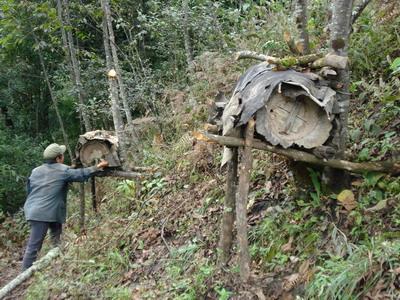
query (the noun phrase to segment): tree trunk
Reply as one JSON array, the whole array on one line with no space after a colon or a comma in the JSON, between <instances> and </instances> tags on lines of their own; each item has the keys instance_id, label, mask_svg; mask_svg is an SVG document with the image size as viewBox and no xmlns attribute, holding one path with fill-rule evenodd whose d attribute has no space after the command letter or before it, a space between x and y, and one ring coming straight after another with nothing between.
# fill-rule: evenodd
<instances>
[{"instance_id":1,"label":"tree trunk","mask_svg":"<svg viewBox=\"0 0 400 300\"><path fill-rule=\"evenodd\" d=\"M301 54L307 54L310 52L309 45L309 36L307 28L307 24L308 20L307 15L307 0L298 0L296 1L295 16L295 20L298 32L299 38L297 42L296 43L296 48L299 52Z\"/></svg>"},{"instance_id":2,"label":"tree trunk","mask_svg":"<svg viewBox=\"0 0 400 300\"><path fill-rule=\"evenodd\" d=\"M358 18L362 13L366 7L371 1L372 0L362 0L361 3L360 3L355 7L353 12L352 13L352 22L350 23L354 24Z\"/></svg>"},{"instance_id":3,"label":"tree trunk","mask_svg":"<svg viewBox=\"0 0 400 300\"><path fill-rule=\"evenodd\" d=\"M227 264L229 257L230 251L232 246L234 217L236 192L237 187L238 148L236 147L232 149L233 153L233 157L228 163L226 180L224 209L223 214L221 228L221 234L218 247L220 252L219 255L219 265L222 266Z\"/></svg>"},{"instance_id":4,"label":"tree trunk","mask_svg":"<svg viewBox=\"0 0 400 300\"><path fill-rule=\"evenodd\" d=\"M74 83L78 96L80 107L79 111L81 115L84 122L86 132L87 131L91 131L92 128L89 117L84 107L86 100L86 94L83 88L81 80L81 75L79 66L79 62L77 58L76 51L71 30L71 26L68 0L63 0L65 12L65 18L66 24L69 29L67 31L67 36L68 46L72 68L73 74ZM58 2L61 0L57 0Z\"/></svg>"},{"instance_id":5,"label":"tree trunk","mask_svg":"<svg viewBox=\"0 0 400 300\"><path fill-rule=\"evenodd\" d=\"M132 122L132 118L127 99L126 91L122 75L122 71L120 67L115 40L114 31L112 26L112 22L111 11L109 0L103 0L103 8L105 21L107 25L108 33L109 43L111 50L112 58L116 73L117 73L117 77L120 95L122 100L127 121L130 126Z\"/></svg>"},{"instance_id":6,"label":"tree trunk","mask_svg":"<svg viewBox=\"0 0 400 300\"><path fill-rule=\"evenodd\" d=\"M106 12L107 9L105 3L108 0L102 0L101 3L103 11L103 20L102 24L103 28L103 38L105 53L108 76L109 87L110 91L111 107L115 132L119 142L121 158L126 162L126 149L124 139L124 128L122 118L120 112L117 81L115 76L112 76L111 72L113 69L113 62L111 52L109 34L107 23Z\"/></svg>"},{"instance_id":7,"label":"tree trunk","mask_svg":"<svg viewBox=\"0 0 400 300\"><path fill-rule=\"evenodd\" d=\"M248 282L250 275L250 257L248 245L247 224L247 207L250 178L253 160L252 157L252 148L255 123L254 119L250 119L245 130L245 142L244 146L241 150L241 154L239 168L239 181L236 199L236 216L237 236L239 247L239 256L240 276L243 282Z\"/></svg>"},{"instance_id":8,"label":"tree trunk","mask_svg":"<svg viewBox=\"0 0 400 300\"><path fill-rule=\"evenodd\" d=\"M40 48L39 42L36 37L35 35L34 37L35 41L38 46L38 54L40 62L44 76L50 95L56 114L66 147L71 160L73 159L73 155L68 141L68 137L64 127L63 121L60 114L57 103L57 99L55 97L48 75L47 70L45 66L42 52Z\"/></svg>"},{"instance_id":9,"label":"tree trunk","mask_svg":"<svg viewBox=\"0 0 400 300\"><path fill-rule=\"evenodd\" d=\"M347 53L351 28L351 20L352 16L353 0L334 0L332 3L332 17L330 29L330 33L331 37L330 41L332 50L335 55L347 57ZM340 109L339 117L336 123L336 129L333 133L333 144L338 149L336 158L343 158L346 146L348 132L347 128L348 122L348 111L350 99L349 89L350 77L349 67L348 66L344 69L338 69L337 74L336 83L337 98ZM326 169L323 177L325 182L333 191L337 191L349 185L349 177L347 173Z\"/></svg>"},{"instance_id":10,"label":"tree trunk","mask_svg":"<svg viewBox=\"0 0 400 300\"><path fill-rule=\"evenodd\" d=\"M183 33L185 49L186 57L187 64L189 72L193 72L193 59L194 61L193 50L190 35L190 29L189 31L190 26L189 17L189 0L182 0L183 19L182 21Z\"/></svg>"},{"instance_id":11,"label":"tree trunk","mask_svg":"<svg viewBox=\"0 0 400 300\"><path fill-rule=\"evenodd\" d=\"M71 24L69 15L69 11L68 0L64 0L62 5L61 0L57 0L57 10L58 16L61 26L61 31L63 47L65 54L70 74L71 80L75 88L78 93L78 101L80 106L79 111L80 118L83 122L85 127L85 131L91 131L91 126L89 118L84 108L85 100L85 94L83 90L80 78L80 73L78 61L76 57L76 53L74 45L73 40L71 29ZM80 199L80 227L81 233L84 229L85 225L85 203L84 182L79 183ZM64 24L64 19L69 29L67 35Z\"/></svg>"}]
</instances>

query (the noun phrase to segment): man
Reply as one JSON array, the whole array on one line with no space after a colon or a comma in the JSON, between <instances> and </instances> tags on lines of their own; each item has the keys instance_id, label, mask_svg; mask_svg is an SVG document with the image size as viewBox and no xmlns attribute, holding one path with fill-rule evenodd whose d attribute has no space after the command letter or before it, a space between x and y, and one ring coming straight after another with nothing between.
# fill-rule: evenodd
<instances>
[{"instance_id":1,"label":"man","mask_svg":"<svg viewBox=\"0 0 400 300\"><path fill-rule=\"evenodd\" d=\"M66 149L65 145L60 145L53 143L44 150L43 156L45 163L33 170L27 182L28 195L24 207L25 217L30 224L31 230L29 239L23 260L22 269L24 270L30 267L36 259L48 230L50 228L50 236L53 246L59 245L62 226L66 219L66 201L69 182L81 182L85 181L99 171L108 166L108 162L103 160L95 166L81 169L73 169L63 164L64 162L64 153Z\"/></svg>"}]
</instances>

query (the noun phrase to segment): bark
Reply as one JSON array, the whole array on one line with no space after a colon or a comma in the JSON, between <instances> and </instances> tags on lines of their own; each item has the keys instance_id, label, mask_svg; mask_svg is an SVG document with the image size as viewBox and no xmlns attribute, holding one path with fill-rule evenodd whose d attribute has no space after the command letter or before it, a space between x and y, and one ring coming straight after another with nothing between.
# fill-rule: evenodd
<instances>
[{"instance_id":1,"label":"bark","mask_svg":"<svg viewBox=\"0 0 400 300\"><path fill-rule=\"evenodd\" d=\"M144 177L148 174L137 173L139 172L124 171L110 170L106 170L102 172L95 175L98 177L120 177L128 179L139 179Z\"/></svg>"},{"instance_id":2,"label":"bark","mask_svg":"<svg viewBox=\"0 0 400 300\"><path fill-rule=\"evenodd\" d=\"M190 22L189 21L189 0L182 0L183 19L182 21L183 33L185 49L186 57L189 72L193 72L193 62L194 60L192 43L191 42L189 27Z\"/></svg>"},{"instance_id":3,"label":"bark","mask_svg":"<svg viewBox=\"0 0 400 300\"><path fill-rule=\"evenodd\" d=\"M307 0L297 0L296 2L295 15L295 19L298 32L299 35L299 39L296 44L296 48L299 52L301 54L307 54L310 52L309 45L309 36L307 28L307 21L308 23L307 14Z\"/></svg>"},{"instance_id":4,"label":"bark","mask_svg":"<svg viewBox=\"0 0 400 300\"><path fill-rule=\"evenodd\" d=\"M60 22L61 26L61 34L62 38L63 48L69 69L71 80L75 88L75 91L78 93L79 111L80 116L83 121L85 127L85 131L87 132L92 130L90 120L84 107L85 103L85 94L82 86L80 74L79 64L76 56L76 52L73 40L71 29L71 25L69 13L69 7L68 0L63 0L63 4L61 0L57 0L57 8L58 18ZM80 196L79 194L80 202L80 230L83 231L85 224L85 204L84 183L79 183ZM69 29L66 32L65 28L64 21Z\"/></svg>"},{"instance_id":5,"label":"bark","mask_svg":"<svg viewBox=\"0 0 400 300\"><path fill-rule=\"evenodd\" d=\"M310 153L292 149L286 149L279 147L270 145L255 139L253 142L253 148L267 151L286 156L295 160L296 161L301 161L317 165L328 166L337 169L346 170L354 173L358 173L362 174L366 172L380 172L395 175L400 173L400 161L392 161L372 162L356 163L344 160L336 159L320 159ZM204 132L194 132L194 136L197 140L216 143L230 147L243 147L246 142L242 139L234 137L216 135Z\"/></svg>"},{"instance_id":6,"label":"bark","mask_svg":"<svg viewBox=\"0 0 400 300\"><path fill-rule=\"evenodd\" d=\"M250 256L248 246L247 223L247 206L249 187L250 178L253 160L252 155L255 122L254 119L250 119L246 126L244 144L241 149L241 161L239 167L239 180L236 201L236 216L237 236L239 247L239 257L240 277L243 282L248 282L250 275Z\"/></svg>"},{"instance_id":7,"label":"bark","mask_svg":"<svg viewBox=\"0 0 400 300\"><path fill-rule=\"evenodd\" d=\"M371 1L372 0L362 0L354 9L352 13L352 18L351 23L354 24L358 18L362 13L366 7Z\"/></svg>"},{"instance_id":8,"label":"bark","mask_svg":"<svg viewBox=\"0 0 400 300\"><path fill-rule=\"evenodd\" d=\"M349 62L349 58L346 56L342 56L331 54L329 54L325 56L316 60L311 64L311 68L317 69L320 68L328 67L332 67L336 69L344 69L348 68Z\"/></svg>"},{"instance_id":9,"label":"bark","mask_svg":"<svg viewBox=\"0 0 400 300\"><path fill-rule=\"evenodd\" d=\"M60 251L61 250L58 247L51 249L46 255L36 262L29 268L21 273L6 285L2 288L0 290L0 299L4 299L9 293L25 281L32 276L32 274L36 271L43 269L50 264L51 261L59 255Z\"/></svg>"},{"instance_id":10,"label":"bark","mask_svg":"<svg viewBox=\"0 0 400 300\"><path fill-rule=\"evenodd\" d=\"M116 78L113 76L108 76L111 103L111 107L115 132L119 142L121 158L126 162L126 151L124 139L124 128L122 118L120 112L119 100L118 91L118 86ZM107 23L105 2L108 0L102 0L101 3L103 11L103 20L102 24L103 28L103 40L105 52L107 71L110 73L111 70L113 70L113 62L111 53L109 33Z\"/></svg>"},{"instance_id":11,"label":"bark","mask_svg":"<svg viewBox=\"0 0 400 300\"><path fill-rule=\"evenodd\" d=\"M236 53L235 60L246 58L256 59L280 66L286 67L301 66L305 66L318 60L323 58L323 53L317 54L311 54L303 56L298 57L294 57L288 56L290 57L279 58L266 55L257 53L252 51L241 51Z\"/></svg>"},{"instance_id":12,"label":"bark","mask_svg":"<svg viewBox=\"0 0 400 300\"><path fill-rule=\"evenodd\" d=\"M96 182L95 177L92 177L91 180L91 189L92 203L92 207L95 212L99 211L98 210L97 206L96 189Z\"/></svg>"},{"instance_id":13,"label":"bark","mask_svg":"<svg viewBox=\"0 0 400 300\"><path fill-rule=\"evenodd\" d=\"M74 72L73 73L71 58L68 44L67 37L64 24L63 9L62 5L61 0L57 0L57 13L60 24L61 33L63 49L66 59L71 79L72 82L75 83Z\"/></svg>"},{"instance_id":14,"label":"bark","mask_svg":"<svg viewBox=\"0 0 400 300\"><path fill-rule=\"evenodd\" d=\"M83 232L85 227L85 184L82 182L83 183L79 183L79 197L80 201L79 206L79 223L80 231Z\"/></svg>"},{"instance_id":15,"label":"bark","mask_svg":"<svg viewBox=\"0 0 400 300\"><path fill-rule=\"evenodd\" d=\"M330 28L331 39L330 40L332 51L335 55L346 57L349 43L349 38L351 30L351 20L352 16L353 0L334 0L332 3L332 18ZM338 69L335 83L336 87L338 104L340 108L339 118L336 122L335 130L333 132L333 146L337 148L337 153L336 158L343 158L346 146L348 133L347 129L348 123L348 110L350 99L349 87L350 83L350 74L348 66L344 69ZM329 170L325 171L326 176L324 176L326 183L332 190L340 189L340 185L344 187L349 185L349 179L348 174L342 173L337 174L337 172Z\"/></svg>"},{"instance_id":16,"label":"bark","mask_svg":"<svg viewBox=\"0 0 400 300\"><path fill-rule=\"evenodd\" d=\"M223 214L221 228L221 234L218 247L220 252L219 253L219 265L221 266L226 265L229 259L230 251L232 245L233 235L233 231L235 204L235 200L237 185L238 152L237 146L232 149L233 153L233 157L228 163L226 180L224 209Z\"/></svg>"},{"instance_id":17,"label":"bark","mask_svg":"<svg viewBox=\"0 0 400 300\"><path fill-rule=\"evenodd\" d=\"M40 46L36 36L34 37L36 44L39 44L38 49L38 54L40 62L44 76L45 81L47 85L50 95L56 114L66 147L71 160L73 159L73 155L68 141L68 137L66 133L63 121L60 113L58 107L57 100L55 97L48 75L46 67L44 63L43 55Z\"/></svg>"},{"instance_id":18,"label":"bark","mask_svg":"<svg viewBox=\"0 0 400 300\"><path fill-rule=\"evenodd\" d=\"M114 31L112 26L112 22L111 11L109 0L102 0L105 21L107 25L109 43L111 50L112 59L117 75L119 90L123 105L128 125L132 123L132 116L129 108L125 86L122 75L122 71L120 67L115 40Z\"/></svg>"},{"instance_id":19,"label":"bark","mask_svg":"<svg viewBox=\"0 0 400 300\"><path fill-rule=\"evenodd\" d=\"M79 111L81 115L84 122L86 132L91 131L92 128L88 114L84 107L86 102L86 94L83 87L81 80L81 76L79 64L77 57L75 45L74 45L72 33L70 28L72 27L70 20L69 7L68 0L63 0L65 16L65 21L68 28L69 28L66 33L69 51L70 55L69 56L71 61L73 76L71 75L74 81L75 88L78 94L78 96L80 107ZM58 2L61 0L57 0Z\"/></svg>"}]
</instances>

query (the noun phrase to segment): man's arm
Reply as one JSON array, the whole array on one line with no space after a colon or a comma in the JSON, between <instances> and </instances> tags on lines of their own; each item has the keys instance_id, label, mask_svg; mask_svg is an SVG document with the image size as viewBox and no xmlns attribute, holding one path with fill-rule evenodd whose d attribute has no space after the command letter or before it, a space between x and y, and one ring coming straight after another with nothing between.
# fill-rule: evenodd
<instances>
[{"instance_id":1,"label":"man's arm","mask_svg":"<svg viewBox=\"0 0 400 300\"><path fill-rule=\"evenodd\" d=\"M96 173L103 170L103 168L107 167L108 166L108 162L104 160L101 160L96 166L88 167L87 168L75 169L70 168L66 170L67 176L67 181L70 182L81 182L85 181L95 174Z\"/></svg>"}]
</instances>

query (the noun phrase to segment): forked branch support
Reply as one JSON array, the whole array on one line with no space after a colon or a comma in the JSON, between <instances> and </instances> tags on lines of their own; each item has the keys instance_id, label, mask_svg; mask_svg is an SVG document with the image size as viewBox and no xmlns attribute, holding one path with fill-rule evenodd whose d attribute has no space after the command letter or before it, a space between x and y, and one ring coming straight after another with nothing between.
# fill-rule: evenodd
<instances>
[{"instance_id":1,"label":"forked branch support","mask_svg":"<svg viewBox=\"0 0 400 300\"><path fill-rule=\"evenodd\" d=\"M358 163L337 159L331 159L327 160L318 158L312 154L302 151L294 149L286 149L270 145L256 139L253 140L252 148L267 151L286 156L295 160L296 161L301 161L316 165L327 166L338 169L346 170L353 173L378 172L387 173L393 175L400 175L400 161L392 161L372 162ZM245 145L245 141L240 138L211 134L203 131L197 131L192 134L197 140L212 143L216 143L230 147L241 147Z\"/></svg>"}]
</instances>

